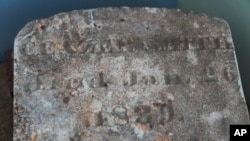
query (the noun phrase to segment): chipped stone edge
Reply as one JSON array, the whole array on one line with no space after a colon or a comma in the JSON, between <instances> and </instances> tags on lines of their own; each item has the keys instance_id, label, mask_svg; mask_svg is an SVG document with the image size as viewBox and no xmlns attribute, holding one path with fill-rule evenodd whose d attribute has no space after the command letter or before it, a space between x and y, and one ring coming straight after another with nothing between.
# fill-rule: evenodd
<instances>
[{"instance_id":1,"label":"chipped stone edge","mask_svg":"<svg viewBox=\"0 0 250 141\"><path fill-rule=\"evenodd\" d=\"M234 42L233 42L231 30L228 22L225 20L221 18L217 18L224 22L225 26L226 25L229 32L231 36L230 37L232 41L232 44L234 48L233 50L235 62L235 64L237 68L237 72L239 77L238 82L238 84L240 88L240 92L241 96L246 104L246 101L242 85L242 83L239 69L237 55L236 54Z\"/></svg>"},{"instance_id":2,"label":"chipped stone edge","mask_svg":"<svg viewBox=\"0 0 250 141\"><path fill-rule=\"evenodd\" d=\"M231 36L230 37L232 41L233 49L235 65L236 65L238 77L239 77L238 81L238 85L240 89L239 88L240 94L243 100L246 105L246 109L248 112L246 113L248 117L249 118L250 118L249 113L250 112L247 106L247 104L244 92L242 85L242 82L239 68L237 56L236 54L234 42L233 42L231 30L228 22L225 20L221 18L217 18L221 20L222 20L227 27L228 30Z\"/></svg>"},{"instance_id":3,"label":"chipped stone edge","mask_svg":"<svg viewBox=\"0 0 250 141\"><path fill-rule=\"evenodd\" d=\"M184 14L188 14L199 15L204 17L212 19L223 22L220 24L225 24L227 27L228 34L229 32L231 36L231 32L227 22L224 19L217 17L212 16L205 13L201 13L189 10L185 11L183 11L180 9L174 9L166 8L158 7L160 8L154 7L132 7L122 6L120 7L101 7L86 9L70 10L72 11L61 12L54 14L53 14L50 16L45 17L41 18L34 19L26 23L20 30L16 35L15 38L14 42L16 42L17 38L18 38L22 37L21 32L22 34L27 27L32 25L39 20L43 20L51 18L57 15L64 14L70 14L79 11L83 11L90 12L90 13L95 10L100 9L120 9L118 8L125 9L144 9L149 12L151 13L155 13L158 11L156 11L157 9L161 10L165 10L175 12L180 12ZM29 34L33 34L31 33L26 33Z\"/></svg>"}]
</instances>

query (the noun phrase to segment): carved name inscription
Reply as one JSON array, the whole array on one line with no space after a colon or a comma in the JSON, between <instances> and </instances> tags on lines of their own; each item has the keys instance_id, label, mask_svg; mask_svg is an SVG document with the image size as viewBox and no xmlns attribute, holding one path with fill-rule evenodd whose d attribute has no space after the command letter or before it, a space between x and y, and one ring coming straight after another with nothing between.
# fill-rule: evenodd
<instances>
[{"instance_id":1,"label":"carved name inscription","mask_svg":"<svg viewBox=\"0 0 250 141\"><path fill-rule=\"evenodd\" d=\"M67 51L64 53L73 54L77 54L100 53L106 53L125 52L148 51L174 51L193 50L197 50L220 49L231 49L233 48L231 44L232 42L230 37L185 37L181 36L173 37L168 37L160 36L158 37L154 37L158 40L145 39L137 37L121 38L122 37L103 39L82 39L76 43L72 44L67 41L67 39L63 39L66 41L62 44L59 44L52 41L49 41L44 44L42 48L34 42L31 42L24 46L20 48L20 52L24 55L51 55L59 52L59 53L63 52L59 50ZM54 48L61 48L57 50Z\"/></svg>"}]
</instances>

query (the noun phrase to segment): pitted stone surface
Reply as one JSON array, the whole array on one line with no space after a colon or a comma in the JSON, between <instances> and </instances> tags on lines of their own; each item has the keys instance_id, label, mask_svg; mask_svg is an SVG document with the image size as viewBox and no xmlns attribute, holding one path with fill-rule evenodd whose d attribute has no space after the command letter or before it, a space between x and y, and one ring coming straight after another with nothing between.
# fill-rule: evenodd
<instances>
[{"instance_id":1,"label":"pitted stone surface","mask_svg":"<svg viewBox=\"0 0 250 141\"><path fill-rule=\"evenodd\" d=\"M132 141L136 140L151 141L224 141L229 140L229 124L249 124L249 119L246 105L241 87L230 30L226 22L220 19L206 16L206 15L165 9L145 8L124 8L104 8L74 11L53 16L47 19L36 20L29 23L19 32L15 40L14 63L14 140L52 141Z\"/></svg>"}]
</instances>

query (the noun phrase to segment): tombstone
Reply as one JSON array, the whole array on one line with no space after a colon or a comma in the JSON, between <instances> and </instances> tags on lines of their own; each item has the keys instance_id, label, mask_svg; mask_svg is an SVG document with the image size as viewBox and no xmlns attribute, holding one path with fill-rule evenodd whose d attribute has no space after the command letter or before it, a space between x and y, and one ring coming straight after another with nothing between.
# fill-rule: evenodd
<instances>
[{"instance_id":1,"label":"tombstone","mask_svg":"<svg viewBox=\"0 0 250 141\"><path fill-rule=\"evenodd\" d=\"M229 124L249 124L249 117L238 71L235 53L229 26L224 20L197 13L157 8L123 8L102 8L86 10L81 10L58 14L46 19L35 20L27 24L18 34L15 39L14 62L14 140L49 141L107 141L112 140L131 141L135 140L152 141L180 141L217 140L224 141L229 140Z\"/></svg>"}]
</instances>

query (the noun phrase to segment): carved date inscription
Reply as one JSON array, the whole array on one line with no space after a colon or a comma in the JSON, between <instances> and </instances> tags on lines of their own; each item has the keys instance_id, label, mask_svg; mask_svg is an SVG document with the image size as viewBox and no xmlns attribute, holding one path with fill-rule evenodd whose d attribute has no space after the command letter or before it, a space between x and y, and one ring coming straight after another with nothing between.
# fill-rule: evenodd
<instances>
[{"instance_id":1,"label":"carved date inscription","mask_svg":"<svg viewBox=\"0 0 250 141\"><path fill-rule=\"evenodd\" d=\"M93 76L91 80L86 80L82 77L76 77L68 79L64 78L59 74L42 73L37 75L37 89L56 89L60 88L71 89L76 89L80 87L84 87L87 85L91 88L106 88L111 85L116 85L123 84L120 86L125 87L131 87L138 84L147 85L177 85L181 84L192 83L192 82L188 80L193 80L196 79L201 83L209 83L213 82L215 83L219 81L219 77L220 77L227 81L232 81L236 80L237 76L235 71L233 71L232 67L228 66L225 67L221 73L217 72L215 68L210 66L204 68L201 76L197 76L196 78L192 78L184 79L183 75L175 73L168 73L167 69L162 77L164 81L161 82L160 79L153 75L137 75L141 73L142 72L134 71L128 71L124 77L123 79L112 79L112 77L108 77L108 76L109 75L102 71ZM199 77L202 77L203 79L198 80Z\"/></svg>"}]
</instances>

